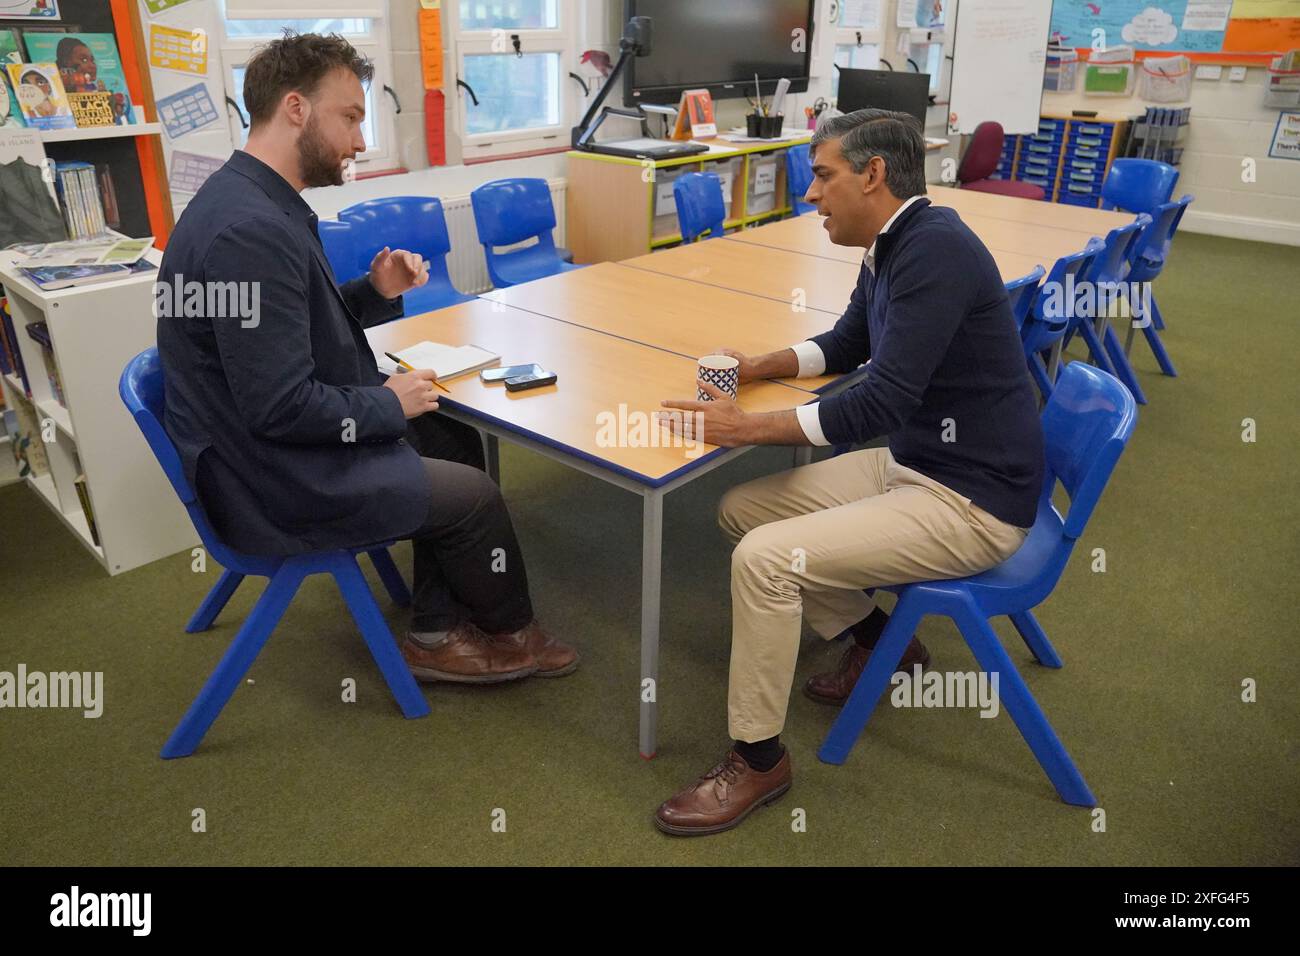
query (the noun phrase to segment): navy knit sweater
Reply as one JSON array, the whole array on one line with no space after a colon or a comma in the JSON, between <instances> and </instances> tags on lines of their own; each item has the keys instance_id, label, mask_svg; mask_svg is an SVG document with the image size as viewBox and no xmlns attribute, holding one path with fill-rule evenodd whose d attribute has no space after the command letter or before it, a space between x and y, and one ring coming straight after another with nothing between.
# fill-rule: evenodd
<instances>
[{"instance_id":1,"label":"navy knit sweater","mask_svg":"<svg viewBox=\"0 0 1300 956\"><path fill-rule=\"evenodd\" d=\"M885 434L893 458L956 491L1003 521L1022 527L1032 526L1043 479L1044 449L1036 398L1003 282L991 254L952 209L916 201L876 240L875 275L864 264L847 309L831 330L813 338L826 357L826 372L846 374L868 359L872 360L864 382L819 403L819 418L825 437L834 444L863 442Z\"/></svg>"}]
</instances>

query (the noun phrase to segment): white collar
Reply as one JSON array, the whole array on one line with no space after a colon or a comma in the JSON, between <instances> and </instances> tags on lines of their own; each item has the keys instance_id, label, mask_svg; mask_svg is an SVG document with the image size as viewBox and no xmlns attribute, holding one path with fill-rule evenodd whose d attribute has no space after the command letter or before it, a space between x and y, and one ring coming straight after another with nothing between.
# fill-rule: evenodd
<instances>
[{"instance_id":1,"label":"white collar","mask_svg":"<svg viewBox=\"0 0 1300 956\"><path fill-rule=\"evenodd\" d=\"M878 236L885 234L894 223L908 208L919 200L926 197L918 194L911 197L902 204L882 227ZM863 261L874 277L875 274L875 261L876 239L865 252Z\"/></svg>"}]
</instances>

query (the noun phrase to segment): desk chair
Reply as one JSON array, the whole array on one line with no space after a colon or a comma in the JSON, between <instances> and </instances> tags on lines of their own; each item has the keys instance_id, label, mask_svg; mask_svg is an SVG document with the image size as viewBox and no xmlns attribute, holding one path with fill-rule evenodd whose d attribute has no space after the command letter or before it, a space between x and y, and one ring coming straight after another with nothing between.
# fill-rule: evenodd
<instances>
[{"instance_id":1,"label":"desk chair","mask_svg":"<svg viewBox=\"0 0 1300 956\"><path fill-rule=\"evenodd\" d=\"M194 751L239 684L287 608L304 577L325 572L335 578L347 606L405 717L424 717L431 710L402 657L355 559L360 552L368 553L392 600L400 606L410 605L410 595L384 544L283 557L250 556L234 551L217 537L184 473L177 450L164 429L165 390L162 368L156 347L138 354L126 367L119 381L119 393L186 509L206 550L226 570L185 628L188 634L208 629L246 575L265 576L270 581L214 671L161 751L164 758L186 757Z\"/></svg>"},{"instance_id":2,"label":"desk chair","mask_svg":"<svg viewBox=\"0 0 1300 956\"><path fill-rule=\"evenodd\" d=\"M941 614L953 619L984 673L997 674L999 698L1064 802L1090 808L1098 803L987 620L992 616L1008 614L1038 663L1060 669L1062 661L1031 612L1053 591L1134 429L1137 409L1132 396L1117 379L1083 362L1068 364L1042 414L1046 459L1045 479L1035 522L1020 549L1001 565L967 578L886 587L899 598L859 680L817 753L822 762L844 764L885 690L917 625L925 614ZM1052 493L1058 479L1071 500L1064 520L1052 504Z\"/></svg>"},{"instance_id":3,"label":"desk chair","mask_svg":"<svg viewBox=\"0 0 1300 956\"><path fill-rule=\"evenodd\" d=\"M554 244L553 237L556 221L549 185L541 178L498 179L484 184L471 191L471 201L479 239L484 248L488 273L493 285L502 288L582 267L564 261L564 257ZM500 253L494 251L496 247L516 245L534 237L537 241L530 246Z\"/></svg>"},{"instance_id":4,"label":"desk chair","mask_svg":"<svg viewBox=\"0 0 1300 956\"><path fill-rule=\"evenodd\" d=\"M1135 282L1152 282L1160 275L1167 260L1175 233L1187 208L1195 198L1190 194L1186 194L1177 201L1160 205L1154 214L1152 223L1146 228L1134 246L1130 263L1129 280ZM1150 321L1143 323L1142 330L1164 374L1173 377L1177 374L1158 334L1166 326L1152 290ZM1130 352L1134 329L1130 326L1125 345L1125 353Z\"/></svg>"},{"instance_id":5,"label":"desk chair","mask_svg":"<svg viewBox=\"0 0 1300 956\"><path fill-rule=\"evenodd\" d=\"M1096 257L1104 248L1103 240L1093 237L1084 250L1059 258L1038 291L1021 327L1021 339L1031 374L1044 400L1050 399L1059 361L1061 343L1075 316L1075 297L1066 293L1077 291L1080 276L1086 275ZM1051 350L1050 367L1044 364L1042 353ZM1068 285L1066 277L1073 277Z\"/></svg>"},{"instance_id":6,"label":"desk chair","mask_svg":"<svg viewBox=\"0 0 1300 956\"><path fill-rule=\"evenodd\" d=\"M428 280L425 285L404 294L404 314L410 316L472 300L477 297L459 292L450 279L446 260L451 247L444 211L439 199L431 197L397 196L359 202L340 211L339 218L353 225L359 258L367 265L384 246L418 253L429 265Z\"/></svg>"},{"instance_id":7,"label":"desk chair","mask_svg":"<svg viewBox=\"0 0 1300 956\"><path fill-rule=\"evenodd\" d=\"M349 222L320 219L317 224L317 231L327 258L334 272L336 283L340 285L365 273L368 268L369 260L361 264L356 241L357 237Z\"/></svg>"},{"instance_id":8,"label":"desk chair","mask_svg":"<svg viewBox=\"0 0 1300 956\"><path fill-rule=\"evenodd\" d=\"M1169 201L1180 174L1175 167L1158 161L1136 158L1120 158L1113 161L1102 186L1101 199L1101 208L1106 210L1119 209L1131 212L1153 215L1158 206Z\"/></svg>"},{"instance_id":9,"label":"desk chair","mask_svg":"<svg viewBox=\"0 0 1300 956\"><path fill-rule=\"evenodd\" d=\"M1006 283L1005 285L1010 301L1012 313L1016 323L1017 329L1022 329L1025 321L1037 296L1039 287L1046 270L1041 265L1037 265L1029 274Z\"/></svg>"},{"instance_id":10,"label":"desk chair","mask_svg":"<svg viewBox=\"0 0 1300 956\"><path fill-rule=\"evenodd\" d=\"M787 181L790 194L790 200L794 215L801 215L815 210L815 206L802 200L813 181L814 176L811 164L809 143L804 143L789 148L786 152Z\"/></svg>"},{"instance_id":11,"label":"desk chair","mask_svg":"<svg viewBox=\"0 0 1300 956\"><path fill-rule=\"evenodd\" d=\"M724 234L725 206L720 176L715 173L703 173L694 172L684 174L673 182L673 191L680 231L684 244L700 240L707 231L709 238L718 238Z\"/></svg>"},{"instance_id":12,"label":"desk chair","mask_svg":"<svg viewBox=\"0 0 1300 956\"><path fill-rule=\"evenodd\" d=\"M1094 260L1087 274L1082 276L1082 281L1091 284L1097 292L1094 300L1099 307L1115 300L1107 293L1108 302L1103 303L1101 293L1114 288L1117 295L1129 299L1125 282L1129 273L1132 251L1142 232L1152 221L1150 216L1142 212L1130 223L1112 230L1107 236L1104 249ZM1110 314L1105 313L1092 316L1075 315L1066 336L1065 345L1076 332L1085 340L1094 364L1119 378L1133 394L1137 404L1146 404L1144 393L1110 323ZM1129 302L1130 311L1136 306Z\"/></svg>"},{"instance_id":13,"label":"desk chair","mask_svg":"<svg viewBox=\"0 0 1300 956\"><path fill-rule=\"evenodd\" d=\"M999 164L1005 137L1001 124L987 120L976 127L956 174L958 188L1042 201L1046 196L1042 187L1018 181L988 179Z\"/></svg>"}]
</instances>

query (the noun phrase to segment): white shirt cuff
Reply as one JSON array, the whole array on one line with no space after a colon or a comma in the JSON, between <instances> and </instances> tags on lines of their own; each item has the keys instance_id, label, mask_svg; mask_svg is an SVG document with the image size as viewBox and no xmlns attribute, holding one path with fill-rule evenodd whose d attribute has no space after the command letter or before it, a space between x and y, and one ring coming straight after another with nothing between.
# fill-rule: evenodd
<instances>
[{"instance_id":1,"label":"white shirt cuff","mask_svg":"<svg viewBox=\"0 0 1300 956\"><path fill-rule=\"evenodd\" d=\"M798 377L802 378L822 375L826 369L826 362L824 353L816 342L809 340L804 340L791 347L799 361Z\"/></svg>"},{"instance_id":2,"label":"white shirt cuff","mask_svg":"<svg viewBox=\"0 0 1300 956\"><path fill-rule=\"evenodd\" d=\"M797 419L807 439L815 446L827 446L831 443L826 439L821 426L819 415L819 403L815 402L796 408Z\"/></svg>"}]
</instances>

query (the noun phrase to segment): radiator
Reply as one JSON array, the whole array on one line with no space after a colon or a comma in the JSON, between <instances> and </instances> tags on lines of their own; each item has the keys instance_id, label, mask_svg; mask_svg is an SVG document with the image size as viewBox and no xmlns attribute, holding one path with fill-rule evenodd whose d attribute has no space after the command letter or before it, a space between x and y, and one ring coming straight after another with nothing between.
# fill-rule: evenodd
<instances>
[{"instance_id":1,"label":"radiator","mask_svg":"<svg viewBox=\"0 0 1300 956\"><path fill-rule=\"evenodd\" d=\"M455 287L466 294L477 294L490 290L492 285L487 272L483 249L478 238L469 195L457 197L443 197L442 202L450 240L451 250L447 258L449 274ZM554 239L557 246L563 246L565 234L565 181L550 181L552 201L557 221Z\"/></svg>"}]
</instances>

